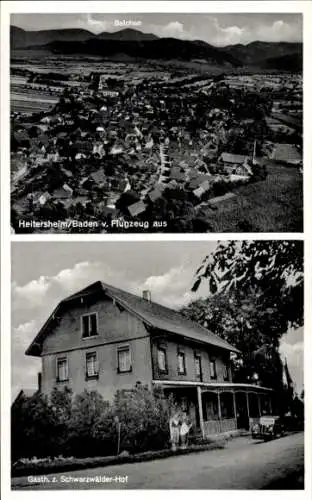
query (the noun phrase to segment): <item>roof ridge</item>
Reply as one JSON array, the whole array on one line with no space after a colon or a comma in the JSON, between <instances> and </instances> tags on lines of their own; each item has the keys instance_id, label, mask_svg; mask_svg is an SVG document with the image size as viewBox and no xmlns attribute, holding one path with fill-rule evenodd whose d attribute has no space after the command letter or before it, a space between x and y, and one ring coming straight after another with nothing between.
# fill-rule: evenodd
<instances>
[{"instance_id":1,"label":"roof ridge","mask_svg":"<svg viewBox=\"0 0 312 500\"><path fill-rule=\"evenodd\" d=\"M172 313L172 312L178 315L179 316L185 321L195 326L200 328L204 333L208 333L214 337L219 341L221 341L228 345L230 347L234 347L228 342L219 336L203 326L199 323L183 315L180 311L170 308L159 303L154 301L151 301L154 304ZM105 287L111 288L121 292L124 293L128 294L145 303L148 303L149 301L147 301L138 295L135 294L118 288L111 285L109 285L101 281L102 286Z\"/></svg>"},{"instance_id":2,"label":"roof ridge","mask_svg":"<svg viewBox=\"0 0 312 500\"><path fill-rule=\"evenodd\" d=\"M100 291L106 293L110 298L120 302L120 304L130 312L138 317L147 324L156 328L187 337L192 338L197 341L206 343L234 352L240 352L237 348L222 338L201 325L197 322L186 317L179 311L168 307L153 301L149 301L138 295L105 283L99 279L59 302L26 351L27 356L34 353L32 351L35 344L39 342L44 334L50 321L55 316L62 306L77 298L86 296L90 293Z\"/></svg>"}]
</instances>

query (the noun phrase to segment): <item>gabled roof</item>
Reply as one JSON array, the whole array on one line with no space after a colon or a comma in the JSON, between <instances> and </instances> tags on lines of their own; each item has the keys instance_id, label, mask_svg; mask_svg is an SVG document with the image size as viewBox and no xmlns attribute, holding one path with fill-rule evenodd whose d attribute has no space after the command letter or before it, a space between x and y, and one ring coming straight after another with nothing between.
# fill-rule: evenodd
<instances>
[{"instance_id":1,"label":"gabled roof","mask_svg":"<svg viewBox=\"0 0 312 500\"><path fill-rule=\"evenodd\" d=\"M276 143L272 155L272 159L283 161L287 162L287 161L291 162L292 161L298 161L302 160L302 156L296 147L292 144L282 144Z\"/></svg>"},{"instance_id":2,"label":"gabled roof","mask_svg":"<svg viewBox=\"0 0 312 500\"><path fill-rule=\"evenodd\" d=\"M247 155L241 155L228 153L224 152L221 156L221 160L226 163L232 163L236 164L244 163L247 157Z\"/></svg>"},{"instance_id":3,"label":"gabled roof","mask_svg":"<svg viewBox=\"0 0 312 500\"><path fill-rule=\"evenodd\" d=\"M211 182L211 176L210 176L206 174L197 174L196 177L192 177L188 185L189 189L195 189L202 185L205 181Z\"/></svg>"},{"instance_id":4,"label":"gabled roof","mask_svg":"<svg viewBox=\"0 0 312 500\"><path fill-rule=\"evenodd\" d=\"M54 318L67 306L73 301L82 300L86 297L99 292L118 302L123 307L131 313L140 318L145 324L154 329L181 336L202 343L212 345L233 352L239 352L239 350L197 323L188 319L180 313L176 311L151 301L146 300L138 296L99 281L98 281L61 301L50 316L26 351L26 355L40 356L42 344L50 330L50 325Z\"/></svg>"},{"instance_id":5,"label":"gabled roof","mask_svg":"<svg viewBox=\"0 0 312 500\"><path fill-rule=\"evenodd\" d=\"M29 142L30 140L30 138L27 131L26 130L22 130L14 133L14 139L19 142Z\"/></svg>"},{"instance_id":6,"label":"gabled roof","mask_svg":"<svg viewBox=\"0 0 312 500\"><path fill-rule=\"evenodd\" d=\"M39 390L29 389L21 389L15 398L12 403L12 407L13 407L23 398L30 398L35 395L38 391Z\"/></svg>"},{"instance_id":7,"label":"gabled roof","mask_svg":"<svg viewBox=\"0 0 312 500\"><path fill-rule=\"evenodd\" d=\"M157 188L154 189L148 193L148 195L149 199L153 202L162 197L162 192Z\"/></svg>"},{"instance_id":8,"label":"gabled roof","mask_svg":"<svg viewBox=\"0 0 312 500\"><path fill-rule=\"evenodd\" d=\"M98 170L90 174L90 176L96 183L101 184L99 183L103 183L106 181L106 177L105 172L101 169Z\"/></svg>"},{"instance_id":9,"label":"gabled roof","mask_svg":"<svg viewBox=\"0 0 312 500\"><path fill-rule=\"evenodd\" d=\"M199 186L205 191L209 190L211 182L210 184L210 181L207 180L205 181Z\"/></svg>"},{"instance_id":10,"label":"gabled roof","mask_svg":"<svg viewBox=\"0 0 312 500\"><path fill-rule=\"evenodd\" d=\"M93 144L90 142L86 140L78 140L72 145L72 149L78 152L91 153L93 149Z\"/></svg>"},{"instance_id":11,"label":"gabled roof","mask_svg":"<svg viewBox=\"0 0 312 500\"><path fill-rule=\"evenodd\" d=\"M186 177L185 173L179 168L177 167L172 167L170 171L170 177L173 179L180 181L184 181Z\"/></svg>"},{"instance_id":12,"label":"gabled roof","mask_svg":"<svg viewBox=\"0 0 312 500\"><path fill-rule=\"evenodd\" d=\"M128 210L131 216L136 216L144 212L146 208L146 205L142 202L144 201L139 201L135 203L129 206L128 205Z\"/></svg>"}]
</instances>

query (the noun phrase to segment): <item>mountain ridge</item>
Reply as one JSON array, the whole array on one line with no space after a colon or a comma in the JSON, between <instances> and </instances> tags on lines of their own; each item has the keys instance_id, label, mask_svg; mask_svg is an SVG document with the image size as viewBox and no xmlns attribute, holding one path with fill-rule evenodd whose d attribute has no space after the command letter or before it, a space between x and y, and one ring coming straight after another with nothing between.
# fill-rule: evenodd
<instances>
[{"instance_id":1,"label":"mountain ridge","mask_svg":"<svg viewBox=\"0 0 312 500\"><path fill-rule=\"evenodd\" d=\"M278 69L290 71L299 71L302 66L302 56L303 46L301 42L268 42L254 41L247 44L237 44L221 47L217 47L201 40L184 40L171 37L159 37L151 33L144 33L137 29L127 28L112 32L102 32L98 34L94 34L87 30L76 28L57 29L51 30L28 31L15 26L10 26L10 33L11 49L43 48L61 54L73 54L77 53L101 55L106 58L118 54L123 54L129 57L138 58L163 59L163 60L174 59L189 61L201 59L208 63L224 67L257 66L274 68L275 61Z\"/></svg>"}]
</instances>

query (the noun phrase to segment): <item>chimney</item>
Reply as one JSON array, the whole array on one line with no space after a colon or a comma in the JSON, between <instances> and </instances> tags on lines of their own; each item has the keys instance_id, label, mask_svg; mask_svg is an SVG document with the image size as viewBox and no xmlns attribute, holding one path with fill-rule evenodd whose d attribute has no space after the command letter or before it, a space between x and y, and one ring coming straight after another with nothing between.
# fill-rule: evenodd
<instances>
[{"instance_id":1,"label":"chimney","mask_svg":"<svg viewBox=\"0 0 312 500\"><path fill-rule=\"evenodd\" d=\"M41 394L42 384L42 373L40 372L38 372L37 375L38 390Z\"/></svg>"},{"instance_id":2,"label":"chimney","mask_svg":"<svg viewBox=\"0 0 312 500\"><path fill-rule=\"evenodd\" d=\"M142 295L143 299L150 302L151 300L151 294L150 290L143 290Z\"/></svg>"}]
</instances>

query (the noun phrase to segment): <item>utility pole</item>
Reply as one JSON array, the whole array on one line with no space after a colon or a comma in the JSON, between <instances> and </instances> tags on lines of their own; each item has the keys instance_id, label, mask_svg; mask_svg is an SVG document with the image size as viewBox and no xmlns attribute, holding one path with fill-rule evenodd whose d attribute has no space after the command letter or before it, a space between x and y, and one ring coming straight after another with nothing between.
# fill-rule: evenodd
<instances>
[{"instance_id":1,"label":"utility pole","mask_svg":"<svg viewBox=\"0 0 312 500\"><path fill-rule=\"evenodd\" d=\"M121 424L118 416L115 416L114 420L115 420L116 427L117 433L117 457L120 453L120 446L121 428Z\"/></svg>"},{"instance_id":2,"label":"utility pole","mask_svg":"<svg viewBox=\"0 0 312 500\"><path fill-rule=\"evenodd\" d=\"M253 151L252 164L255 165L256 163L256 141L255 139L254 144Z\"/></svg>"}]
</instances>

